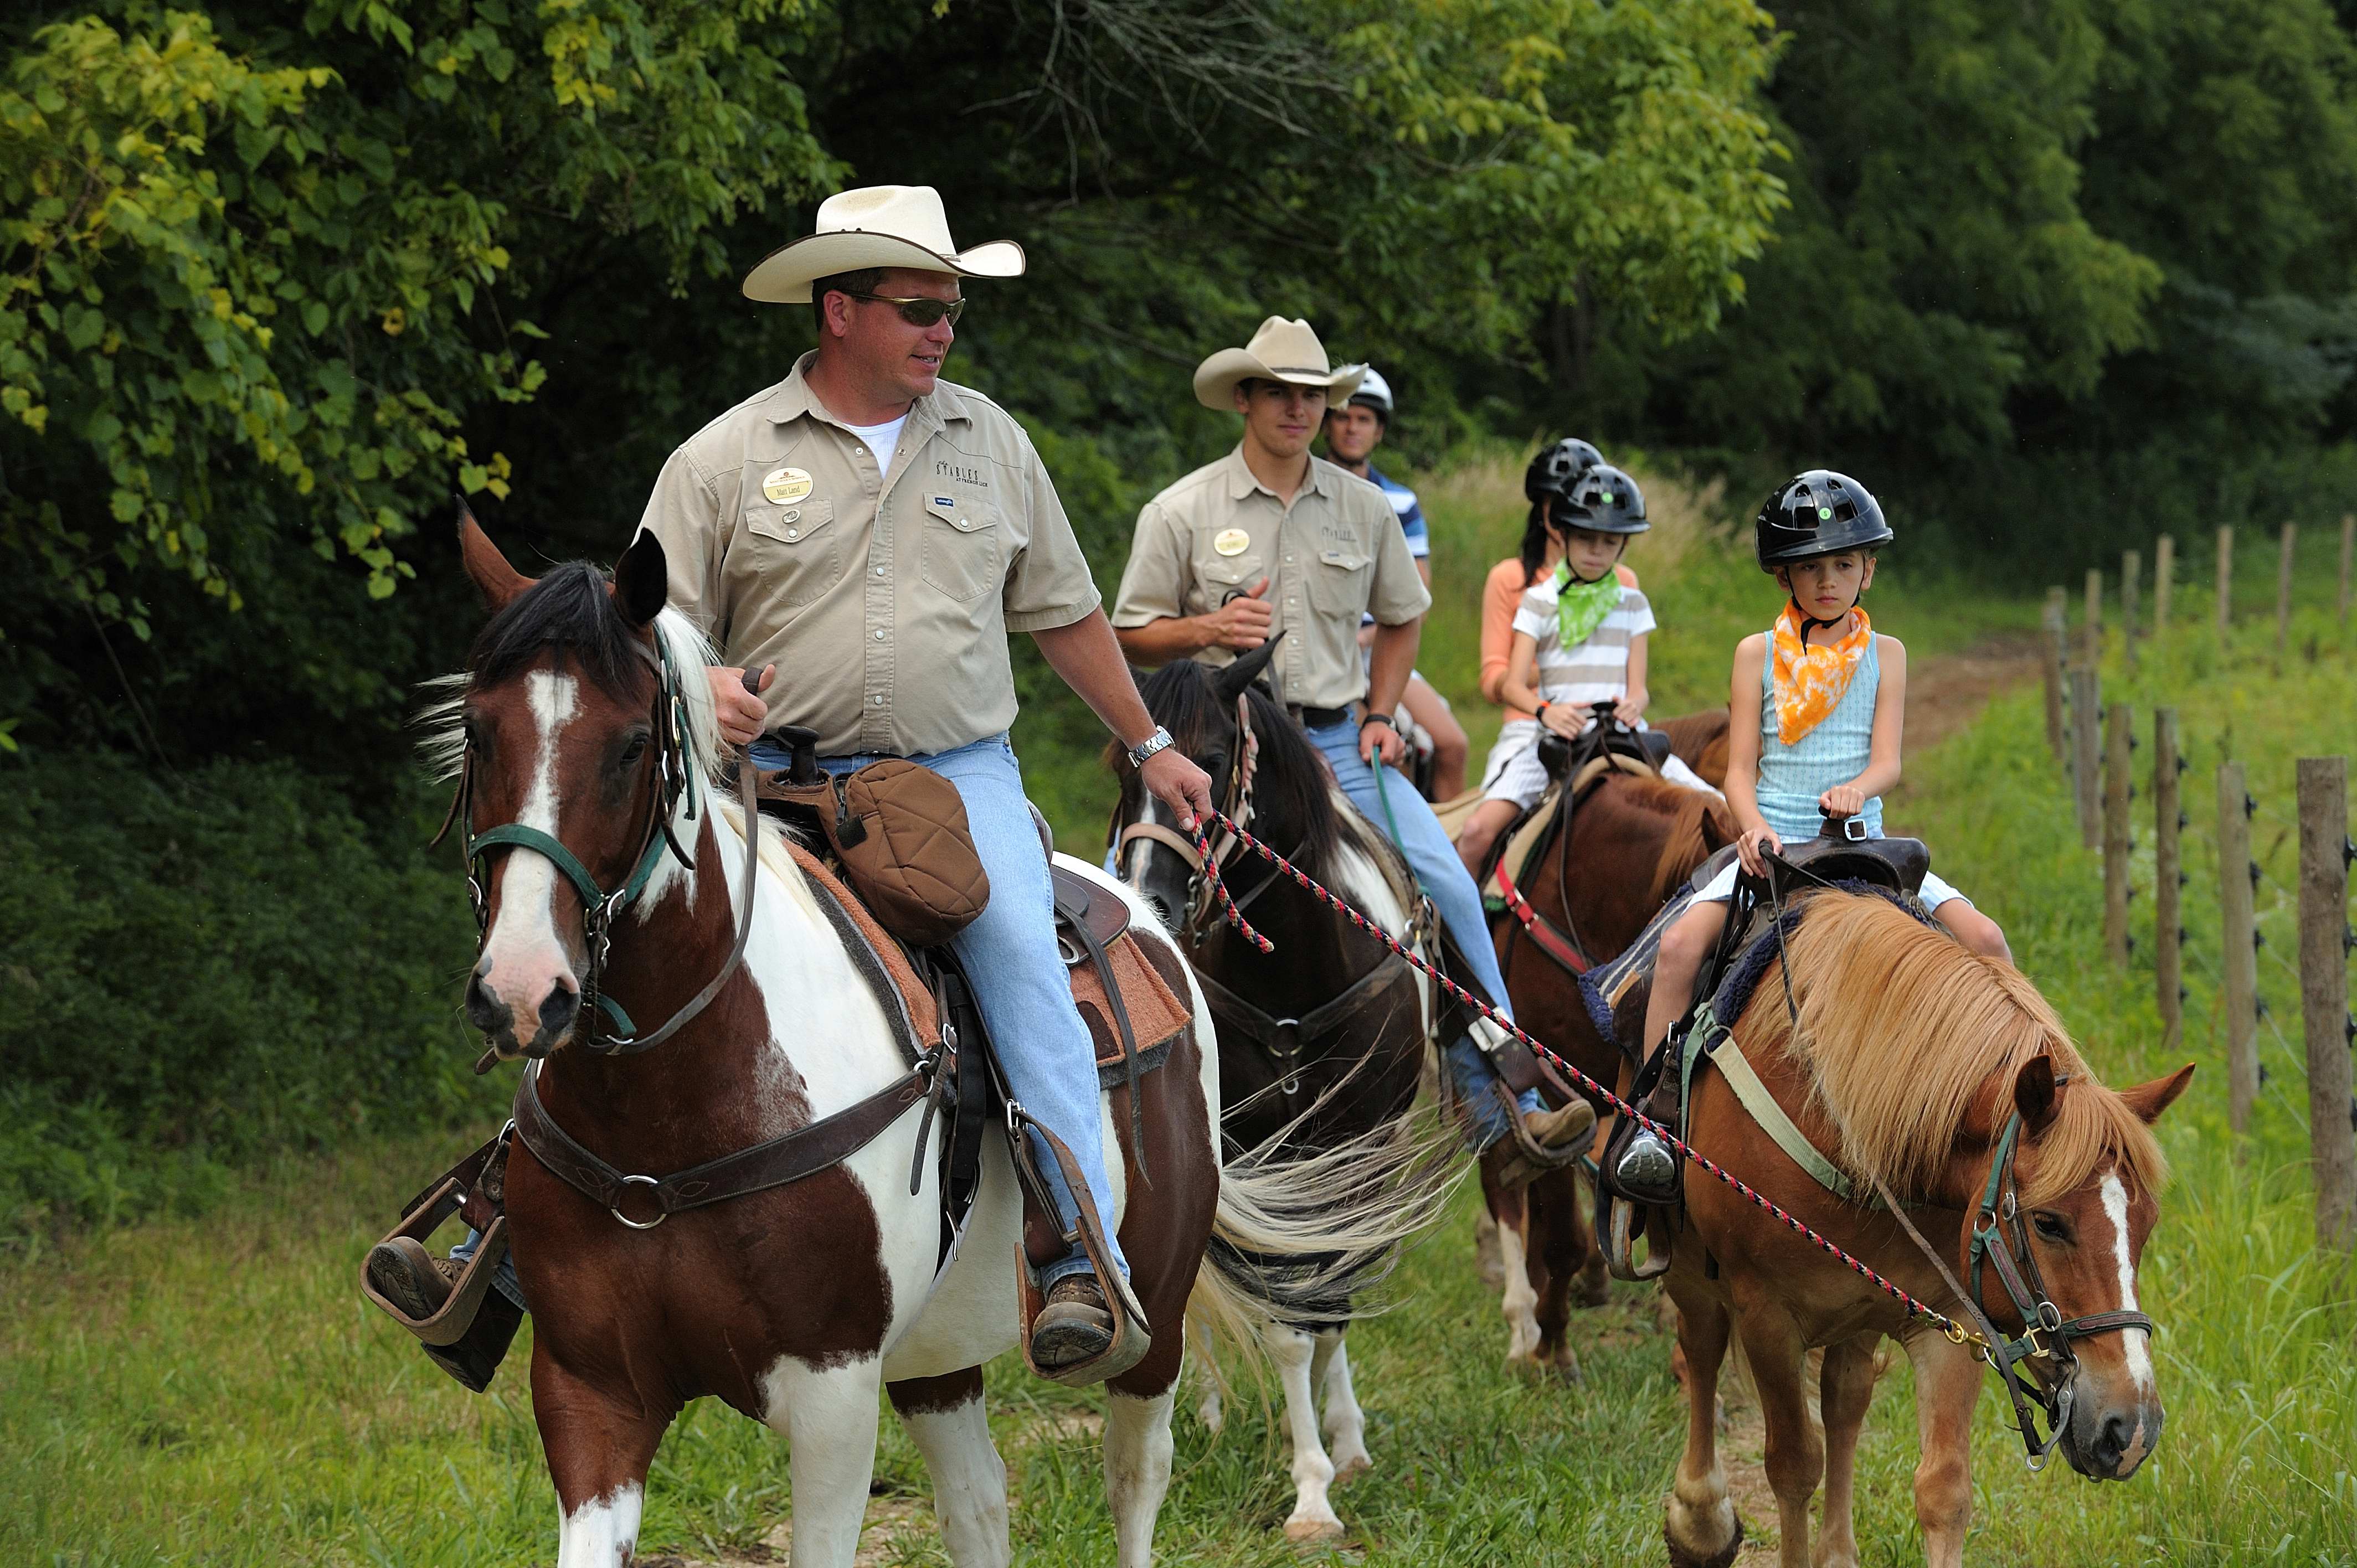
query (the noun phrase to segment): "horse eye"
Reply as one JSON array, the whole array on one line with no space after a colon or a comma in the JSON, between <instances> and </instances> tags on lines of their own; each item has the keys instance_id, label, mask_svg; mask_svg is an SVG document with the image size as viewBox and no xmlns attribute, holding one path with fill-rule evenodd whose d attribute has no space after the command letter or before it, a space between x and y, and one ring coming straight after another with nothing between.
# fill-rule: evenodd
<instances>
[{"instance_id":1,"label":"horse eye","mask_svg":"<svg viewBox=\"0 0 2357 1568\"><path fill-rule=\"evenodd\" d=\"M2044 1212L2039 1212L2032 1215L2033 1223L2040 1236L2046 1240L2056 1242L2067 1242L2071 1236L2067 1226L2059 1217Z\"/></svg>"},{"instance_id":2,"label":"horse eye","mask_svg":"<svg viewBox=\"0 0 2357 1568\"><path fill-rule=\"evenodd\" d=\"M637 736L630 740L619 758L619 766L626 768L635 765L644 755L649 746L648 736Z\"/></svg>"}]
</instances>

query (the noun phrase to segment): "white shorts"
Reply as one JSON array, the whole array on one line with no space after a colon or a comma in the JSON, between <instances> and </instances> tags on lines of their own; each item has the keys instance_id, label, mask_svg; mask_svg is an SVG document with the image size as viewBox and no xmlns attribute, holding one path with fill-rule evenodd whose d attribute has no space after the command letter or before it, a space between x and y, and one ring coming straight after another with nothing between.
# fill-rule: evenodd
<instances>
[{"instance_id":1,"label":"white shorts","mask_svg":"<svg viewBox=\"0 0 2357 1568\"><path fill-rule=\"evenodd\" d=\"M1737 877L1740 868L1737 862L1731 860L1695 897L1694 902L1729 902L1733 897ZM1935 910L1943 904L1954 899L1961 899L1969 904L1970 900L1935 874L1926 870L1921 892L1921 898L1927 911Z\"/></svg>"},{"instance_id":2,"label":"white shorts","mask_svg":"<svg viewBox=\"0 0 2357 1568\"><path fill-rule=\"evenodd\" d=\"M1541 799L1551 781L1540 758L1537 741L1540 726L1535 721L1514 720L1502 726L1485 769L1482 790L1485 800L1504 800L1526 811ZM1665 781L1717 796L1720 793L1693 771L1682 759L1671 755L1661 771Z\"/></svg>"}]
</instances>

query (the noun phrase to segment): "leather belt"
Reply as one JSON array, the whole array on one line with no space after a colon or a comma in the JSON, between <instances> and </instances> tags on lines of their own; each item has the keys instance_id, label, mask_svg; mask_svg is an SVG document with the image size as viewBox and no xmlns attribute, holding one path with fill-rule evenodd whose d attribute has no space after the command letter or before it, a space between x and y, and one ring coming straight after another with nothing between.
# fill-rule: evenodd
<instances>
[{"instance_id":1,"label":"leather belt","mask_svg":"<svg viewBox=\"0 0 2357 1568\"><path fill-rule=\"evenodd\" d=\"M1340 707L1317 707L1288 703L1288 711L1307 728L1318 728L1330 727L1351 718L1354 711L1354 705L1346 705Z\"/></svg>"}]
</instances>

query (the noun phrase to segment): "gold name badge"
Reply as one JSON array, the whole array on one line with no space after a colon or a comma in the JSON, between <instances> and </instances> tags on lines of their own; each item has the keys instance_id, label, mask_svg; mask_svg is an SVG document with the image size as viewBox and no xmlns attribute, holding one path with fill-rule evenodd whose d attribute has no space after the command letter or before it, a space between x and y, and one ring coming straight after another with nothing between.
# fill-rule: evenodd
<instances>
[{"instance_id":1,"label":"gold name badge","mask_svg":"<svg viewBox=\"0 0 2357 1568\"><path fill-rule=\"evenodd\" d=\"M813 485L811 476L805 471L797 467L780 467L767 475L762 483L762 493L771 503L783 504L803 499L811 494Z\"/></svg>"},{"instance_id":2,"label":"gold name badge","mask_svg":"<svg viewBox=\"0 0 2357 1568\"><path fill-rule=\"evenodd\" d=\"M1240 554L1247 549L1251 542L1250 535L1243 530L1232 528L1220 532L1213 540L1214 548L1219 554L1231 557Z\"/></svg>"}]
</instances>

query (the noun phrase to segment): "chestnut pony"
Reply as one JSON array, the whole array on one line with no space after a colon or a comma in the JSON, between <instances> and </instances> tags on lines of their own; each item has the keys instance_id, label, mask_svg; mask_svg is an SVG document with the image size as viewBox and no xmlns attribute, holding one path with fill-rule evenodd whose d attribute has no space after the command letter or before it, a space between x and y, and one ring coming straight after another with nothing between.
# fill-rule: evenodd
<instances>
[{"instance_id":1,"label":"chestnut pony","mask_svg":"<svg viewBox=\"0 0 2357 1568\"><path fill-rule=\"evenodd\" d=\"M465 564L493 611L455 697L438 710L438 759L470 777L469 838L500 822L534 830L486 861L483 950L468 984L468 1012L502 1056L533 1058L542 1103L562 1131L622 1172L670 1174L797 1130L873 1097L910 1072L892 1026L791 857L724 791L701 635L665 602L662 546L641 534L608 579L581 563L522 578L468 517L460 524ZM619 1568L634 1555L649 1464L666 1428L689 1399L713 1394L790 1439L796 1568L853 1564L872 1471L882 1390L927 1459L948 1554L962 1568L1011 1561L1005 1471L984 1419L982 1364L1016 1344L1022 1211L1004 1144L987 1141L984 1187L961 1243L942 1267L937 1165L918 1156L920 1100L841 1162L784 1185L630 1227L513 1144L504 1186L513 1261L534 1315L533 1405L560 1505L559 1568ZM1211 1034L1197 995L1197 1026L1141 1084L1142 1147L1128 1147L1126 1090L1103 1100L1119 1233L1154 1339L1149 1356L1108 1385L1104 1472L1123 1568L1144 1568L1171 1465L1170 1417L1189 1305L1241 1320L1348 1293L1352 1260L1388 1248L1383 1199L1337 1205L1333 1192L1371 1193L1386 1183L1346 1152L1320 1166L1271 1163L1222 1175ZM753 906L744 956L704 1010L644 1055L603 1051L581 1018L586 981L651 1030L723 971L737 937L749 831L756 834ZM611 927L593 968L576 879L530 843L553 839L600 888L623 887L659 826L675 844ZM660 772L673 757L658 671L677 686L686 767L674 800ZM1174 984L1187 972L1153 919L1132 902L1139 940Z\"/></svg>"},{"instance_id":2,"label":"chestnut pony","mask_svg":"<svg viewBox=\"0 0 2357 1568\"><path fill-rule=\"evenodd\" d=\"M1574 933L1585 961L1601 965L1620 955L1704 860L1737 836L1732 816L1724 803L1707 795L1655 779L1616 771L1604 774L1573 807L1570 828L1525 867L1518 887L1543 918ZM1501 1307L1509 1327L1508 1358L1576 1380L1581 1373L1566 1332L1576 1282L1583 1305L1602 1305L1608 1286L1589 1204L1570 1167L1543 1174L1520 1192L1502 1189L1490 1159L1482 1170L1485 1201L1497 1224L1504 1287ZM1629 1076L1621 1045L1600 1036L1580 994L1578 974L1538 942L1512 913L1500 913L1491 927L1517 1020L1589 1077L1607 1085L1622 1085ZM1609 1126L1608 1108L1598 1102L1599 1127ZM1725 717L1719 713L1717 735L1723 742Z\"/></svg>"},{"instance_id":3,"label":"chestnut pony","mask_svg":"<svg viewBox=\"0 0 2357 1568\"><path fill-rule=\"evenodd\" d=\"M1738 1048L1803 1135L1863 1195L1879 1180L2004 1337L2025 1333L2012 1279L2023 1279L2047 1327L2023 1369L2071 1466L2093 1479L2127 1479L2154 1447L2163 1421L2147 1324L2137 1308L2136 1271L2166 1169L2149 1126L2182 1091L2194 1069L2117 1092L2097 1081L2038 990L2011 965L1980 957L1882 898L1831 891L1808 896L1784 950L1792 1001L1772 962L1731 1030ZM1679 1307L1690 1430L1665 1513L1669 1558L1679 1568L1732 1563L1742 1537L1716 1450L1715 1388L1731 1333L1739 1337L1759 1392L1784 1568L1852 1568L1858 1561L1852 1518L1855 1449L1874 1387L1874 1350L1884 1335L1898 1338L1913 1363L1921 1453L1914 1481L1916 1513L1932 1568L1960 1564L1972 1501L1968 1444L1982 1368L1974 1352L1765 1216L1738 1194L1690 1165L1666 1285ZM1740 1176L1818 1231L1942 1311L1969 1318L1940 1272L1889 1211L1844 1201L1802 1170L1743 1106L1718 1070L1698 1072L1686 1136L1695 1149ZM1807 1418L1803 1356L1822 1345L1822 1438ZM1812 1555L1809 1502L1822 1477L1825 1489L1821 1536ZM1994 1225L2004 1260L1975 1255L1974 1232Z\"/></svg>"}]
</instances>

